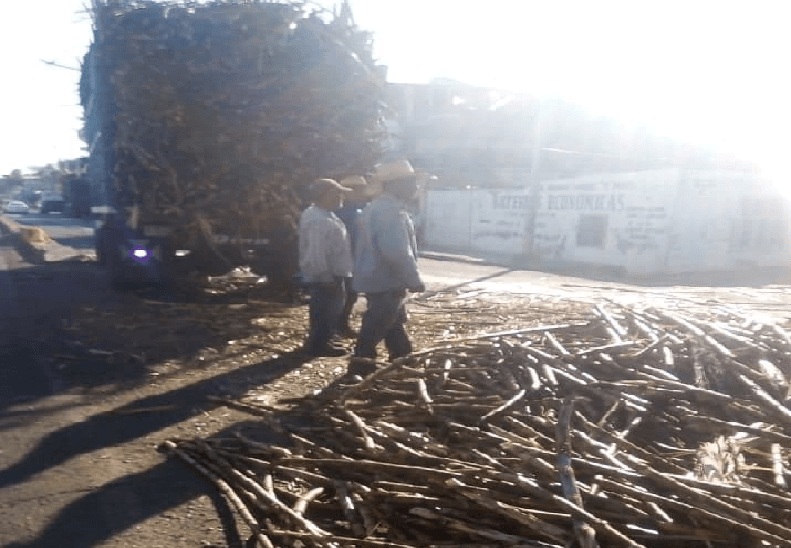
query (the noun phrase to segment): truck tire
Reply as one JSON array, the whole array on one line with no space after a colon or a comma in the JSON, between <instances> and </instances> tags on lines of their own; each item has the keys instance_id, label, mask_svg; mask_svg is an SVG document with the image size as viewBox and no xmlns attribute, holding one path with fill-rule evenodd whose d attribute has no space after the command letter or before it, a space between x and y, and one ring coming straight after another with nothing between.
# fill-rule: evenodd
<instances>
[{"instance_id":1,"label":"truck tire","mask_svg":"<svg viewBox=\"0 0 791 548\"><path fill-rule=\"evenodd\" d=\"M117 246L108 247L105 264L109 283L112 289L118 291L127 291L135 288L131 282L119 253Z\"/></svg>"},{"instance_id":2,"label":"truck tire","mask_svg":"<svg viewBox=\"0 0 791 548\"><path fill-rule=\"evenodd\" d=\"M135 283L134 278L129 272L122 259L119 244L121 240L116 230L109 229L101 229L97 235L97 254L101 248L102 261L105 268L109 284L111 288L117 291L128 291L139 287L141 283Z\"/></svg>"}]
</instances>

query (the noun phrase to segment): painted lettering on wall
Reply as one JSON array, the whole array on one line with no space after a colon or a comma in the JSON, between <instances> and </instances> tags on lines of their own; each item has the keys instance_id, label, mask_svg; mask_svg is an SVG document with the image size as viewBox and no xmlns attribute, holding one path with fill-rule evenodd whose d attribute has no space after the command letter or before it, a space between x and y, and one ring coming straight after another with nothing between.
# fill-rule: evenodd
<instances>
[{"instance_id":1,"label":"painted lettering on wall","mask_svg":"<svg viewBox=\"0 0 791 548\"><path fill-rule=\"evenodd\" d=\"M548 209L553 210L601 211L622 211L625 207L625 196L622 194L582 194L578 195L548 195Z\"/></svg>"},{"instance_id":2,"label":"painted lettering on wall","mask_svg":"<svg viewBox=\"0 0 791 548\"><path fill-rule=\"evenodd\" d=\"M530 195L496 195L493 200L493 209L510 209L527 210L530 206Z\"/></svg>"}]
</instances>

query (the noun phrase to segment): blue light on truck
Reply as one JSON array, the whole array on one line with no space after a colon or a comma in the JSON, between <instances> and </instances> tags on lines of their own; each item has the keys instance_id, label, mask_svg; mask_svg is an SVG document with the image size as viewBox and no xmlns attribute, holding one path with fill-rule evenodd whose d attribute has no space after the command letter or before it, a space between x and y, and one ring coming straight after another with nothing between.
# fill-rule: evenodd
<instances>
[{"instance_id":1,"label":"blue light on truck","mask_svg":"<svg viewBox=\"0 0 791 548\"><path fill-rule=\"evenodd\" d=\"M143 247L137 246L129 252L130 257L138 262L143 263L148 262L152 255L151 251Z\"/></svg>"}]
</instances>

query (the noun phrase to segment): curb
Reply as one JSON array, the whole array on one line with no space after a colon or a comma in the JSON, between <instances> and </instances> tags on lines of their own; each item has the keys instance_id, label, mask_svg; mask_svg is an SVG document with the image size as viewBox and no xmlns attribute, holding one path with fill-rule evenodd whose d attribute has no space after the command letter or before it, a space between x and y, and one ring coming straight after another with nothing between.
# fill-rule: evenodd
<instances>
[{"instance_id":1,"label":"curb","mask_svg":"<svg viewBox=\"0 0 791 548\"><path fill-rule=\"evenodd\" d=\"M34 226L22 225L5 216L0 215L0 230L4 239L14 247L21 257L32 264L41 264L73 260L92 260L90 255L69 246L63 245L52 239L46 231L40 227Z\"/></svg>"},{"instance_id":2,"label":"curb","mask_svg":"<svg viewBox=\"0 0 791 548\"><path fill-rule=\"evenodd\" d=\"M419 258L442 261L447 261L464 262L469 264L486 265L499 265L498 262L493 261L482 258L444 252L436 251L423 250L418 253Z\"/></svg>"}]
</instances>

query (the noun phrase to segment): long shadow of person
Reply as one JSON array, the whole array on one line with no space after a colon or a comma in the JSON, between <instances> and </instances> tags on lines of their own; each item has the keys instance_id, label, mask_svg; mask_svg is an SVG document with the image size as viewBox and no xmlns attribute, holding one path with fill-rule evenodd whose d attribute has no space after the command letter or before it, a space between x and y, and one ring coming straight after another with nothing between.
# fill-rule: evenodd
<instances>
[{"instance_id":1,"label":"long shadow of person","mask_svg":"<svg viewBox=\"0 0 791 548\"><path fill-rule=\"evenodd\" d=\"M217 517L225 535L225 541L228 547L244 547L233 511L216 489L206 479L175 456L171 456L166 461L143 472L125 476L102 486L65 507L36 538L28 542L11 544L7 548L47 548L52 547L91 548L139 523L177 507L203 495L209 495L218 513ZM269 444L290 445L289 436L281 429L270 426L276 424L293 424L306 425L323 401L337 397L349 385L347 381L337 380L324 389L320 397L304 398L293 407L282 412L274 413L269 421L248 421L235 424L213 436L218 439L241 432L257 441Z\"/></svg>"},{"instance_id":2,"label":"long shadow of person","mask_svg":"<svg viewBox=\"0 0 791 548\"><path fill-rule=\"evenodd\" d=\"M76 456L141 437L187 419L216 404L208 399L208 395L224 395L224 385L249 382L250 375L256 375L255 384L265 384L300 366L307 359L302 354L292 353L197 382L193 384L161 394L146 397L104 413L95 415L81 422L64 427L48 435L18 462L0 472L0 488L23 482L34 475L64 462Z\"/></svg>"},{"instance_id":3,"label":"long shadow of person","mask_svg":"<svg viewBox=\"0 0 791 548\"><path fill-rule=\"evenodd\" d=\"M7 548L47 548L51 547L90 548L148 519L205 495L210 497L217 512L217 518L224 533L227 547L240 547L244 545L237 528L236 518L224 498L201 477L177 458L169 459L143 472L128 475L107 483L65 507L36 538L27 542L11 544ZM216 436L223 437L250 427L258 440L273 443L285 443L283 436L267 429L266 425L259 422L236 423Z\"/></svg>"}]
</instances>

